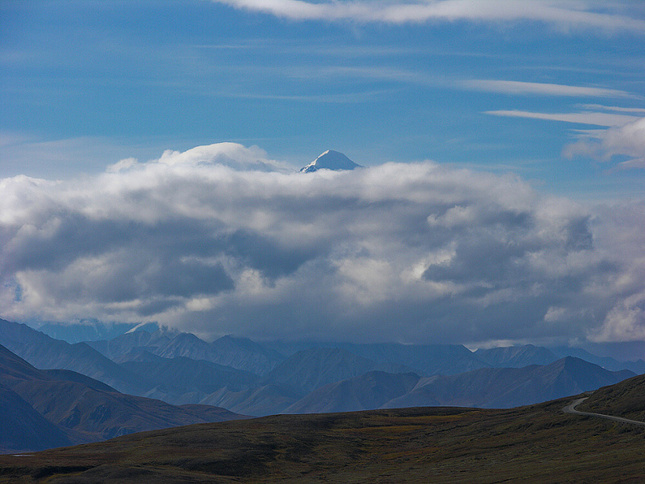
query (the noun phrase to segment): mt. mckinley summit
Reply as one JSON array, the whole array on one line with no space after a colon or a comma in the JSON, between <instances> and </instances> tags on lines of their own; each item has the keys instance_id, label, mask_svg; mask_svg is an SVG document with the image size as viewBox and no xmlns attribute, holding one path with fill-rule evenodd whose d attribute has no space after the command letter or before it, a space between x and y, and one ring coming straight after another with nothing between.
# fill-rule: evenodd
<instances>
[{"instance_id":1,"label":"mt. mckinley summit","mask_svg":"<svg viewBox=\"0 0 645 484\"><path fill-rule=\"evenodd\" d=\"M322 169L337 170L352 170L356 168L360 168L362 166L355 163L342 153L332 150L327 150L316 158L316 159L301 169L300 172L305 173L315 172Z\"/></svg>"}]
</instances>

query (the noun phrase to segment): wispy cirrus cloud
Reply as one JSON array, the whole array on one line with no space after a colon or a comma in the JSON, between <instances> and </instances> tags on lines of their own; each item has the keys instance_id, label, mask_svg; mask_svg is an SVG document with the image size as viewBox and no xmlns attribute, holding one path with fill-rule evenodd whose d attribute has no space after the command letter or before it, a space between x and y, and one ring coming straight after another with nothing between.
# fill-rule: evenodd
<instances>
[{"instance_id":1,"label":"wispy cirrus cloud","mask_svg":"<svg viewBox=\"0 0 645 484\"><path fill-rule=\"evenodd\" d=\"M592 87L565 85L559 84L527 82L503 80L466 80L458 84L468 89L513 95L536 95L570 97L601 97L624 98L640 98L639 96L620 90Z\"/></svg>"},{"instance_id":2,"label":"wispy cirrus cloud","mask_svg":"<svg viewBox=\"0 0 645 484\"><path fill-rule=\"evenodd\" d=\"M596 105L582 105L582 107L596 110L573 113L547 113L512 110L486 111L486 114L497 116L514 117L599 126L605 129L579 130L575 132L576 141L565 146L562 152L563 156L569 159L581 156L585 156L601 161L607 162L618 156L628 157L618 164L619 168L627 169L636 168L645 168L645 117L637 116L645 113L645 108L631 108Z\"/></svg>"},{"instance_id":3,"label":"wispy cirrus cloud","mask_svg":"<svg viewBox=\"0 0 645 484\"><path fill-rule=\"evenodd\" d=\"M486 111L485 114L497 116L514 117L534 119L592 125L609 127L626 125L639 119L637 116L600 112L556 113L550 113L536 112L517 110L496 110L492 111Z\"/></svg>"},{"instance_id":4,"label":"wispy cirrus cloud","mask_svg":"<svg viewBox=\"0 0 645 484\"><path fill-rule=\"evenodd\" d=\"M0 176L45 174L50 178L60 177L70 171L100 171L113 160L132 155L143 157L147 156L147 149L140 147L135 147L120 139L116 140L105 137L81 137L62 139L40 139L38 135L30 132L12 132L0 131Z\"/></svg>"},{"instance_id":5,"label":"wispy cirrus cloud","mask_svg":"<svg viewBox=\"0 0 645 484\"><path fill-rule=\"evenodd\" d=\"M578 106L586 110L603 111L615 112L624 113L629 113L633 115L641 115L645 116L645 108L627 107L609 106L594 104L583 104Z\"/></svg>"},{"instance_id":6,"label":"wispy cirrus cloud","mask_svg":"<svg viewBox=\"0 0 645 484\"><path fill-rule=\"evenodd\" d=\"M511 2L503 0L481 0L393 1L355 1L347 2L329 1L314 3L301 0L210 0L237 8L274 15L278 17L301 21L306 20L372 22L397 24L463 20L470 21L491 21L496 22L529 20L538 21L564 28L594 28L614 31L618 30L645 33L645 22L625 15L617 8L612 11L605 4L603 9L597 9L599 3L590 1L576 2L554 2L550 0L527 0L520 2Z\"/></svg>"}]
</instances>

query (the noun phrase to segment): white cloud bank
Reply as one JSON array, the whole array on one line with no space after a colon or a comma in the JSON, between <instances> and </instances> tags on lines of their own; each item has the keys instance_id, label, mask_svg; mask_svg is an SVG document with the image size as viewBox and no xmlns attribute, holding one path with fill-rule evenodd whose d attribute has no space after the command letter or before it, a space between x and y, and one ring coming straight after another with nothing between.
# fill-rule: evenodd
<instances>
[{"instance_id":1,"label":"white cloud bank","mask_svg":"<svg viewBox=\"0 0 645 484\"><path fill-rule=\"evenodd\" d=\"M21 176L0 180L0 317L16 320L69 320L92 317L108 321L157 321L174 327L215 335L231 333L258 338L312 338L362 341L469 342L492 340L565 340L570 338L619 341L641 338L645 331L645 252L642 244L645 210L641 203L593 211L565 199L543 196L517 178L443 167L434 163L388 164L346 172L297 173L268 158L262 150L225 142L181 152L167 151L159 160L143 163L130 159L112 166L108 172L94 177L54 182Z\"/></svg>"},{"instance_id":2,"label":"white cloud bank","mask_svg":"<svg viewBox=\"0 0 645 484\"><path fill-rule=\"evenodd\" d=\"M393 1L373 0L308 2L301 0L210 0L215 2L246 10L268 14L283 18L300 21L306 20L372 22L396 24L413 23L422 23L432 21L487 21L502 22L528 20L544 22L565 29L573 28L600 29L606 31L631 31L640 33L645 32L645 22L623 14L623 8L593 1L564 2L549 0L524 0L520 1L498 0L437 0L415 1Z\"/></svg>"},{"instance_id":3,"label":"white cloud bank","mask_svg":"<svg viewBox=\"0 0 645 484\"><path fill-rule=\"evenodd\" d=\"M609 161L615 156L624 156L629 158L619 163L621 168L645 168L645 117L620 126L615 126L606 130L592 131L583 135L579 141L566 147L563 154L570 158L576 156L589 156L604 161Z\"/></svg>"}]
</instances>

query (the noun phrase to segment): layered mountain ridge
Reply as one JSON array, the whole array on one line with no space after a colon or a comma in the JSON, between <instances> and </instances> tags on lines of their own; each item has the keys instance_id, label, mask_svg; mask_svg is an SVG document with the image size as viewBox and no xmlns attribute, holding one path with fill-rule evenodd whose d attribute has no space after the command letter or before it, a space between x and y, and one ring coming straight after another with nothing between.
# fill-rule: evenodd
<instances>
[{"instance_id":1,"label":"layered mountain ridge","mask_svg":"<svg viewBox=\"0 0 645 484\"><path fill-rule=\"evenodd\" d=\"M584 360L532 345L472 351L461 345L433 345L255 342L249 339L226 336L209 343L192 334L169 331L132 331L109 340L72 344L51 338L27 326L0 320L0 343L39 370L38 385L10 386L1 381L3 398L8 402L24 401L37 413L26 419L24 435L34 435L30 430L42 416L53 425L45 434L54 435L57 431L67 439L78 438L68 432L99 418L111 419L101 408L118 408L113 395L131 394L121 398L153 398L167 406L194 407L189 413L203 415L204 405L224 408L233 413L257 416L285 413L310 413L420 406L472 406L486 408L508 408L576 394L612 384L634 375L628 368L642 363L600 359L612 368L604 368ZM98 439L139 428L120 423L107 428L84 430ZM38 394L59 394L62 387L66 396L36 404ZM77 391L81 387L93 397L82 402ZM23 404L6 403L13 408L24 408ZM112 404L98 403L106 398Z\"/></svg>"},{"instance_id":2,"label":"layered mountain ridge","mask_svg":"<svg viewBox=\"0 0 645 484\"><path fill-rule=\"evenodd\" d=\"M0 451L25 451L97 441L131 433L199 423L222 421L244 417L221 408L193 405L184 407L174 406L162 401L123 394L100 382L68 370L38 370L0 344L0 411L3 423L0 433Z\"/></svg>"}]
</instances>

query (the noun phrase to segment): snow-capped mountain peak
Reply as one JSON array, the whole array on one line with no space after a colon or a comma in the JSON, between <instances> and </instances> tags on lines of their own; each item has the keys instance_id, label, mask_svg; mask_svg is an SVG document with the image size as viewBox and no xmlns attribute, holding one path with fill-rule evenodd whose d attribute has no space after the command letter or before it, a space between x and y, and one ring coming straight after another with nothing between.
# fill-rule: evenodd
<instances>
[{"instance_id":1,"label":"snow-capped mountain peak","mask_svg":"<svg viewBox=\"0 0 645 484\"><path fill-rule=\"evenodd\" d=\"M304 167L299 171L305 173L314 172L321 169L338 170L352 170L361 166L355 163L342 153L332 150L327 150L316 158L314 161Z\"/></svg>"}]
</instances>

